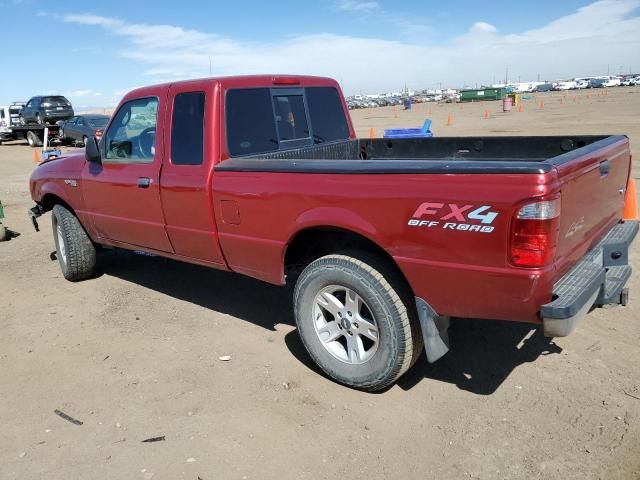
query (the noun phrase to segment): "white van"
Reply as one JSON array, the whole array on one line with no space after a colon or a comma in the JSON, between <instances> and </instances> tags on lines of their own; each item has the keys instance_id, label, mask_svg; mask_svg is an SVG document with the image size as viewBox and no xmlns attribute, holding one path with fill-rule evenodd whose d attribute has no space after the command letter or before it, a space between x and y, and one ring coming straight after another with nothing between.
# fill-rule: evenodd
<instances>
[{"instance_id":1,"label":"white van","mask_svg":"<svg viewBox=\"0 0 640 480\"><path fill-rule=\"evenodd\" d=\"M569 90L577 88L577 82L573 81L558 81L554 88L556 90Z\"/></svg>"},{"instance_id":2,"label":"white van","mask_svg":"<svg viewBox=\"0 0 640 480\"><path fill-rule=\"evenodd\" d=\"M621 85L621 81L620 77L609 75L605 76L596 77L604 80L603 86L608 87L622 86Z\"/></svg>"}]
</instances>

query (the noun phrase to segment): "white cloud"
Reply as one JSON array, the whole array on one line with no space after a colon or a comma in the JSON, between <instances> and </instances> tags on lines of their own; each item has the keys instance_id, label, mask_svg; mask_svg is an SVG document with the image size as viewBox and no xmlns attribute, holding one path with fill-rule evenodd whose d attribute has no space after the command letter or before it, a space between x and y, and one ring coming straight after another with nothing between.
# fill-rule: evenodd
<instances>
[{"instance_id":1,"label":"white cloud","mask_svg":"<svg viewBox=\"0 0 640 480\"><path fill-rule=\"evenodd\" d=\"M495 26L485 22L480 21L473 24L470 30L471 32L482 33L497 33L498 30Z\"/></svg>"},{"instance_id":2,"label":"white cloud","mask_svg":"<svg viewBox=\"0 0 640 480\"><path fill-rule=\"evenodd\" d=\"M214 75L269 73L299 73L331 76L341 81L346 91L398 89L405 84L418 88L439 84L456 86L493 81L494 75L501 79L506 63L513 75L534 81L539 73L544 80L606 73L607 64L640 67L640 18L636 11L640 5L640 0L600 0L535 29L515 34L501 34L495 26L479 21L470 26L468 31L443 44L389 40L371 37L359 37L329 33L295 35L268 42L255 42L175 26L128 23L120 19L87 14L71 14L54 17L66 22L83 25L100 26L113 35L123 38L126 46L118 52L120 56L140 64L140 70L155 81L208 76L210 63ZM374 3L378 2L339 2L343 4Z\"/></svg>"},{"instance_id":3,"label":"white cloud","mask_svg":"<svg viewBox=\"0 0 640 480\"><path fill-rule=\"evenodd\" d=\"M347 0L340 0L334 4L334 8L340 11L363 12L379 9L381 5L376 1L369 1Z\"/></svg>"},{"instance_id":4,"label":"white cloud","mask_svg":"<svg viewBox=\"0 0 640 480\"><path fill-rule=\"evenodd\" d=\"M67 96L74 97L83 97L88 96L92 94L96 94L92 90L88 89L83 89L85 90L78 90L72 91L67 94Z\"/></svg>"}]
</instances>

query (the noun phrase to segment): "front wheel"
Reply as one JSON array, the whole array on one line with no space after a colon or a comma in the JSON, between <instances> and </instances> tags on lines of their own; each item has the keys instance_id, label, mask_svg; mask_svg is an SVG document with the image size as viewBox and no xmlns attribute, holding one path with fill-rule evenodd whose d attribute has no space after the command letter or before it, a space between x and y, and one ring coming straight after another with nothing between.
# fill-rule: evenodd
<instances>
[{"instance_id":1,"label":"front wheel","mask_svg":"<svg viewBox=\"0 0 640 480\"><path fill-rule=\"evenodd\" d=\"M52 220L53 232L57 256L63 275L67 280L74 281L82 280L88 278L93 275L96 263L96 250L94 245L77 218L67 209L59 204L53 207L53 216Z\"/></svg>"},{"instance_id":2,"label":"front wheel","mask_svg":"<svg viewBox=\"0 0 640 480\"><path fill-rule=\"evenodd\" d=\"M297 281L294 294L294 305L296 322L301 339L308 353L325 374L346 386L369 391L381 390L391 385L410 368L420 354L422 347L422 338L413 310L406 308L410 298L396 272L385 262L377 257L341 255L329 255L316 260L306 267Z\"/></svg>"}]
</instances>

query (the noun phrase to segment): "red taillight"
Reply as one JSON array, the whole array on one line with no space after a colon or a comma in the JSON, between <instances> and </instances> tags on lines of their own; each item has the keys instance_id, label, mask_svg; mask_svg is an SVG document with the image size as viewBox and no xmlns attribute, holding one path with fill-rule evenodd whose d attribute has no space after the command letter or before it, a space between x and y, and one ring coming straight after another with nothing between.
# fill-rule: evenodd
<instances>
[{"instance_id":1,"label":"red taillight","mask_svg":"<svg viewBox=\"0 0 640 480\"><path fill-rule=\"evenodd\" d=\"M298 85L300 84L300 80L298 78L294 77L273 77L271 82L275 85Z\"/></svg>"},{"instance_id":2,"label":"red taillight","mask_svg":"<svg viewBox=\"0 0 640 480\"><path fill-rule=\"evenodd\" d=\"M533 268L544 266L553 260L557 243L558 228L560 211L560 197L555 199L538 201L527 204L520 208L514 216L511 231L511 246L510 251L512 263L517 266Z\"/></svg>"}]
</instances>

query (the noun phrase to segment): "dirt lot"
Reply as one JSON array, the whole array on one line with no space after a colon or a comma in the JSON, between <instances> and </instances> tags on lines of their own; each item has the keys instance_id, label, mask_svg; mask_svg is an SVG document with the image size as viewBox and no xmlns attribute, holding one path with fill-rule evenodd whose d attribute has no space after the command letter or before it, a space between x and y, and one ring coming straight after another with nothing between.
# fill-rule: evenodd
<instances>
[{"instance_id":1,"label":"dirt lot","mask_svg":"<svg viewBox=\"0 0 640 480\"><path fill-rule=\"evenodd\" d=\"M640 479L640 280L637 274L631 279L631 306L594 311L572 336L550 342L526 325L454 319L451 330L452 352L433 366L422 360L396 386L381 394L364 394L335 385L314 371L296 335L287 291L238 276L156 258L118 252L102 257L99 277L75 285L62 279L57 262L49 258L54 248L48 214L41 222L42 231L35 234L24 212L31 205L26 182L33 167L31 150L23 144L0 145L0 198L5 206L5 224L18 235L0 246L0 422L0 479L318 479L322 478L485 479ZM353 111L359 134L366 137L373 126L380 135L384 127L421 125L425 115L433 117L435 135L526 135L560 133L625 133L630 137L635 158L640 160L640 89L609 89L607 97L581 92L578 99L548 93L526 102L523 112L498 113L498 102L469 105L416 105L410 113L388 108ZM77 426L53 413L57 409L84 423ZM640 269L640 240L632 252L632 261ZM164 441L141 443L146 438L164 436ZM231 362L219 361L221 355L231 355ZM633 176L640 178L638 161ZM454 124L445 126L449 114Z\"/></svg>"}]
</instances>

